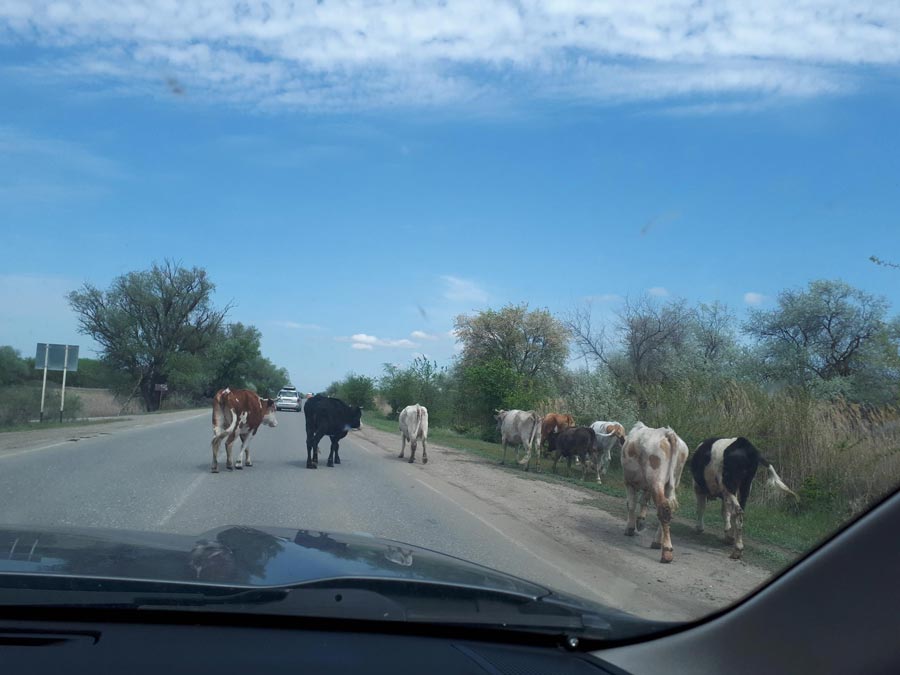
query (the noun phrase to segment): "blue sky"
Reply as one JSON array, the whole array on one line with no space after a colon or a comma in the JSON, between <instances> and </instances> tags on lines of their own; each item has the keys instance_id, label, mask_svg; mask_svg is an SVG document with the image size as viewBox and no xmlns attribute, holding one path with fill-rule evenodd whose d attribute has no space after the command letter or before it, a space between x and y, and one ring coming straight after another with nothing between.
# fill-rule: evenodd
<instances>
[{"instance_id":1,"label":"blue sky","mask_svg":"<svg viewBox=\"0 0 900 675\"><path fill-rule=\"evenodd\" d=\"M260 327L265 355L288 368L297 386L316 391L349 371L378 375L382 362L405 363L421 352L447 364L454 357L453 316L522 300L563 314L591 297L597 315L610 320L622 297L648 293L697 301L721 300L741 314L750 306L770 306L778 291L817 278L838 278L889 299L900 312L900 273L869 263L870 254L900 260L900 92L900 17L878 4L845 16L838 4L822 3L818 11L773 3L752 15L727 2L715 16L672 3L630 11L575 2L569 13L497 2L418 8L401 4L365 9L339 2L303 12L278 3L245 13L215 2L199 13L132 2L113 11L90 1L68 14L63 3L9 2L0 9L0 218L4 254L0 277L0 340L30 354L37 340L89 345L62 297L85 281L105 287L113 277L166 258L206 268L217 286L216 302L235 302L230 318Z\"/></svg>"}]
</instances>

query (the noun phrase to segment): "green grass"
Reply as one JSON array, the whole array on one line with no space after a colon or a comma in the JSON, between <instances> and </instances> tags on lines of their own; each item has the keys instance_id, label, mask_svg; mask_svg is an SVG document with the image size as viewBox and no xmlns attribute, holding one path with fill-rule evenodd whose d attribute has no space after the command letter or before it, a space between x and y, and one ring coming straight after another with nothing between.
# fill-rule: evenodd
<instances>
[{"instance_id":1,"label":"green grass","mask_svg":"<svg viewBox=\"0 0 900 675\"><path fill-rule=\"evenodd\" d=\"M0 433L4 433L26 431L36 431L40 430L100 425L118 421L124 421L130 419L129 417L121 417L123 418L98 420L78 420L58 422L49 420L42 423L29 423L0 427Z\"/></svg>"},{"instance_id":2,"label":"green grass","mask_svg":"<svg viewBox=\"0 0 900 675\"><path fill-rule=\"evenodd\" d=\"M773 571L782 568L817 544L838 528L845 519L828 506L805 503L797 508L789 497L774 505L751 499L745 522L745 547L744 558L747 562ZM609 470L602 486L589 476L587 481L580 481L581 470L573 466L571 478L566 476L565 464L560 462L557 475L551 472L552 461L542 460L542 471L536 472L534 459L529 473L515 464L511 448L504 469L526 480L541 480L573 485L597 493L597 498L586 501L626 520L625 493L620 465L614 464ZM718 501L708 503L705 515L705 532L695 532L696 504L689 471L686 467L678 493L679 509L672 526L673 536L711 547L720 547L724 556L730 549L724 538L724 526ZM464 451L498 463L503 453L500 445L465 436L440 427L430 427L429 442ZM398 431L397 421L367 413L363 423L392 434ZM647 528L657 527L654 510L649 508ZM763 492L758 485L754 497Z\"/></svg>"}]
</instances>

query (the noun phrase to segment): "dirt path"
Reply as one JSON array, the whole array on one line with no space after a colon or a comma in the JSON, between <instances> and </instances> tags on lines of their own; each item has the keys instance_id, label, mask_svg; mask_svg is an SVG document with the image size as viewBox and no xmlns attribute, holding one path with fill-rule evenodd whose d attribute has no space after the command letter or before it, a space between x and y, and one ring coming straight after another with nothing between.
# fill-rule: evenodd
<instances>
[{"instance_id":1,"label":"dirt path","mask_svg":"<svg viewBox=\"0 0 900 675\"><path fill-rule=\"evenodd\" d=\"M617 515L624 507L620 500L573 486L538 479L518 469L507 469L469 453L438 445L429 445L429 462L421 472L435 488L462 503L475 514L482 514L504 532L518 537L531 552L553 560L563 573L587 587L611 605L647 618L674 619L695 618L725 606L747 594L769 578L770 572L744 562L730 560L723 540L713 547L696 542L697 537L673 536L676 560L671 566L659 563L659 552L649 548L656 526L655 517L648 517L647 529L633 537L624 536L624 519ZM365 426L357 435L389 454L399 452L399 436Z\"/></svg>"}]
</instances>

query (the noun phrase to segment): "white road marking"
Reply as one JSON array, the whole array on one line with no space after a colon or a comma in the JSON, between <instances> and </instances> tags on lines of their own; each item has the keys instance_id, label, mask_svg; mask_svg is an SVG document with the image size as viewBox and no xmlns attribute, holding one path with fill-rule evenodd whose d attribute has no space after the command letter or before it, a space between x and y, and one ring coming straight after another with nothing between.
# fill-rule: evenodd
<instances>
[{"instance_id":1,"label":"white road marking","mask_svg":"<svg viewBox=\"0 0 900 675\"><path fill-rule=\"evenodd\" d=\"M166 511L162 518L157 522L157 527L161 527L165 525L184 504L193 492L207 475L205 472L197 476L189 485L186 489Z\"/></svg>"},{"instance_id":2,"label":"white road marking","mask_svg":"<svg viewBox=\"0 0 900 675\"><path fill-rule=\"evenodd\" d=\"M576 578L552 561L533 551L519 541L511 537L502 530L478 514L473 512L455 500L429 484L417 478L416 481L449 501L465 512L493 530L513 544L536 558L555 570L560 574L576 584L589 591L593 594L597 593L596 589Z\"/></svg>"}]
</instances>

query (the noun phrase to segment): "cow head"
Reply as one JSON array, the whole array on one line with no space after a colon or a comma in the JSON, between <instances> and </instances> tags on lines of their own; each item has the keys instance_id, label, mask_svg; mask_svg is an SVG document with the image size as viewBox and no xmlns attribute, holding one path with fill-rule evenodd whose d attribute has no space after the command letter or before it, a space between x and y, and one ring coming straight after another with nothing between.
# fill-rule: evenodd
<instances>
[{"instance_id":1,"label":"cow head","mask_svg":"<svg viewBox=\"0 0 900 675\"><path fill-rule=\"evenodd\" d=\"M265 413L262 420L263 423L273 428L277 426L275 400L268 398L260 398L261 403L265 409Z\"/></svg>"},{"instance_id":2,"label":"cow head","mask_svg":"<svg viewBox=\"0 0 900 675\"><path fill-rule=\"evenodd\" d=\"M359 429L361 426L361 422L362 408L359 406L355 406L350 408L349 424L350 428L355 429Z\"/></svg>"}]
</instances>

